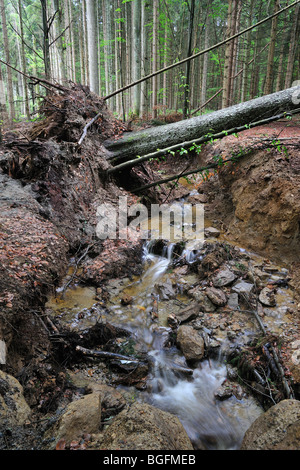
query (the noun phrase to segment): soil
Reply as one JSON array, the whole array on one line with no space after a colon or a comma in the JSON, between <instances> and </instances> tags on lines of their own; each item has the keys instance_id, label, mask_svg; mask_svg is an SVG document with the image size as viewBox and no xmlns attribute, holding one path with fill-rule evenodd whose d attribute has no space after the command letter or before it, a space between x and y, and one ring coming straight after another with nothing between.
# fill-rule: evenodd
<instances>
[{"instance_id":1,"label":"soil","mask_svg":"<svg viewBox=\"0 0 300 470\"><path fill-rule=\"evenodd\" d=\"M42 108L43 119L34 124L18 125L4 132L0 150L0 338L6 344L6 359L1 369L17 378L24 387L24 396L39 417L57 410L58 405L72 400L74 391L66 376L65 368L70 358L65 358L62 338L56 339L57 326L45 314L45 303L66 273L71 257L78 261L82 258L80 276L81 282L105 290L105 281L139 274L141 266L142 241L137 238L133 240L98 240L95 234L97 205L104 202L117 206L119 196L127 196L130 203L140 201L144 203L173 201L187 195L192 189L206 197L206 215L227 239L289 267L291 274L290 284L300 302L299 223L300 211L300 168L299 145L300 123L296 118L240 133L238 137L226 137L221 141L206 145L200 155L191 155L188 163L185 156L178 155L161 162L148 163L130 171L129 175L119 180L106 180L105 173L108 164L104 157L103 141L128 129L125 124L113 118L103 101L85 88L73 86L68 93L48 96ZM177 171L199 166L211 161L216 154L223 156L242 149L243 154L237 163L222 167L205 181L198 175L188 181L181 179L178 185L170 183L137 196L129 192L134 188L173 173L175 160ZM100 111L101 116L90 129L80 148L77 144L84 125ZM300 385L300 373L291 360L291 352L286 346L286 365L294 376L294 383ZM268 139L284 139L272 150ZM299 321L300 304L292 312L295 322ZM111 339L121 335L110 331Z\"/></svg>"}]
</instances>

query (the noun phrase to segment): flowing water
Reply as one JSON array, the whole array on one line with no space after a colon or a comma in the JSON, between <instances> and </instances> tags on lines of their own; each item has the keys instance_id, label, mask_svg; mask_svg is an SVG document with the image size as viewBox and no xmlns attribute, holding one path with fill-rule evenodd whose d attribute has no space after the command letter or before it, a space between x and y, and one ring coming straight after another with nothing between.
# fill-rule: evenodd
<instances>
[{"instance_id":1,"label":"flowing water","mask_svg":"<svg viewBox=\"0 0 300 470\"><path fill-rule=\"evenodd\" d=\"M159 257L151 251L151 243L145 243L143 259L144 270L142 275L134 279L112 280L108 283L111 295L107 305L108 311L98 306L95 300L95 290L87 287L83 288L79 286L68 290L63 300L59 298L59 291L56 298L49 300L48 306L74 328L86 328L100 319L128 329L137 340L142 350L152 356L153 365L147 391L139 393L138 399L146 401L163 410L173 413L180 419L196 449L239 449L245 432L251 424L263 411L251 396L239 399L234 396L222 401L215 398L215 392L227 378L227 369L221 354L218 360L204 360L195 368L184 374L178 373L179 368L189 369L184 357L176 347L163 347L170 331L167 322L167 316L180 310L190 302L190 298L183 294L162 303L155 287L160 286L172 288L172 274L170 268L175 244L170 242ZM271 315L276 313L270 309L270 321L282 324L288 299L284 292L275 318ZM192 262L199 253L192 249L186 249L183 254L188 262ZM134 300L127 305L121 305L120 294L125 294ZM159 318L153 319L153 307L159 301ZM85 311L87 315L77 315ZM188 282L193 282L193 275Z\"/></svg>"}]
</instances>

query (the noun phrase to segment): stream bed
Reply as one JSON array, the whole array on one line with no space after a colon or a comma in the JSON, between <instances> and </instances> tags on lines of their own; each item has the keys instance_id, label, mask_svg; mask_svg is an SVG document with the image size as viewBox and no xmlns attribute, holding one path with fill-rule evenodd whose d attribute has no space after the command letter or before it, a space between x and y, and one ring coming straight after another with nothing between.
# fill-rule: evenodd
<instances>
[{"instance_id":1,"label":"stream bed","mask_svg":"<svg viewBox=\"0 0 300 470\"><path fill-rule=\"evenodd\" d=\"M216 327L219 318L216 312L204 312L204 316L212 317L211 324L200 324L194 319L194 327L219 343L218 354L213 357L204 358L191 368L180 350L174 345L165 348L167 339L172 331L169 322L170 315L173 316L191 304L191 292L199 282L198 275L180 267L173 267L175 242L165 245L160 255L152 253L152 243L145 243L142 262L144 267L142 275L133 279L112 279L106 285L109 296L103 309L103 302L97 301L97 290L93 287L77 285L70 288L60 297L60 288L54 297L48 300L47 309L72 328L79 330L88 328L100 320L127 329L136 340L139 350L145 352L154 359L146 390L133 392L135 399L146 402L178 416L196 449L239 449L245 432L251 424L264 410L253 396L242 392L220 399L216 396L217 392L228 381L228 369L223 349L230 341L236 344L243 340L249 342L257 330L257 326L251 315L244 315L243 325L240 329L235 326L236 322L231 323L228 329L235 328L234 339L229 335L226 326L222 329ZM276 306L265 308L264 322L279 334L283 334L289 320L288 316L289 306L293 304L292 292L287 288L277 288L276 293ZM266 266L262 267L263 260L259 256L240 248L242 255L264 274L264 283L286 278L287 268L270 266L268 272ZM192 264L201 256L201 250L190 252L184 251L181 256L185 258L187 265ZM217 240L209 240L204 242L214 244ZM179 369L191 371L181 374ZM237 263L232 260L232 268Z\"/></svg>"}]
</instances>

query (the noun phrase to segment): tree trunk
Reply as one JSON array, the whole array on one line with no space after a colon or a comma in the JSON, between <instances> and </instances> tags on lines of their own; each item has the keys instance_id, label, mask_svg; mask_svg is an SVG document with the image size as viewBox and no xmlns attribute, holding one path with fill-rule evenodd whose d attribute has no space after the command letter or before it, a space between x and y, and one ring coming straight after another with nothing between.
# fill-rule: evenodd
<instances>
[{"instance_id":1,"label":"tree trunk","mask_svg":"<svg viewBox=\"0 0 300 470\"><path fill-rule=\"evenodd\" d=\"M297 37L299 37L299 27L300 9L300 5L298 4L295 10L293 17L293 23L290 41L288 59L286 76L285 77L285 87L290 87L292 84L292 78L294 67L295 58L295 54L297 46ZM297 79L299 78L297 75ZM298 46L299 48L299 43Z\"/></svg>"},{"instance_id":2,"label":"tree trunk","mask_svg":"<svg viewBox=\"0 0 300 470\"><path fill-rule=\"evenodd\" d=\"M158 31L158 0L153 0L153 22L152 57L152 72L157 72L157 53ZM157 116L157 100L158 84L157 80L159 79L155 75L152 80L152 117L155 119Z\"/></svg>"},{"instance_id":3,"label":"tree trunk","mask_svg":"<svg viewBox=\"0 0 300 470\"><path fill-rule=\"evenodd\" d=\"M99 94L99 81L98 58L97 36L96 21L96 8L94 0L86 0L87 22L87 26L88 46L89 64L89 68L90 88L94 93Z\"/></svg>"},{"instance_id":4,"label":"tree trunk","mask_svg":"<svg viewBox=\"0 0 300 470\"><path fill-rule=\"evenodd\" d=\"M26 65L26 61L24 45L24 41L23 22L21 0L18 0L18 9L19 15L20 27L21 45L20 43L21 51L22 70L25 75L27 72ZM30 118L29 99L27 82L25 77L24 75L22 76L24 93L25 105L25 110L27 118L27 119L31 119Z\"/></svg>"},{"instance_id":5,"label":"tree trunk","mask_svg":"<svg viewBox=\"0 0 300 470\"><path fill-rule=\"evenodd\" d=\"M269 94L272 92L273 84L274 73L273 72L274 62L275 46L277 30L278 18L278 16L276 16L272 19L271 34L270 46L269 50L267 66L266 79L264 92L265 94ZM274 13L278 11L280 7L279 0L275 0L274 11Z\"/></svg>"},{"instance_id":6,"label":"tree trunk","mask_svg":"<svg viewBox=\"0 0 300 470\"><path fill-rule=\"evenodd\" d=\"M133 76L132 74L133 81L139 80L141 77L141 0L134 0L132 3L132 47L133 51L132 58L132 66ZM133 98L133 113L137 116L139 116L140 110L140 94L141 84L134 87Z\"/></svg>"},{"instance_id":7,"label":"tree trunk","mask_svg":"<svg viewBox=\"0 0 300 470\"><path fill-rule=\"evenodd\" d=\"M210 113L203 116L199 116L178 122L130 133L125 133L122 137L115 140L108 140L103 143L107 151L107 158L114 163L119 163L142 156L161 149L187 141L191 141L209 133L213 134L261 120L261 116L265 119L280 113L298 108L297 100L293 100L294 94L300 87L294 87L289 89L258 98Z\"/></svg>"},{"instance_id":8,"label":"tree trunk","mask_svg":"<svg viewBox=\"0 0 300 470\"><path fill-rule=\"evenodd\" d=\"M10 64L10 54L8 38L6 19L6 15L4 3L4 0L0 0L0 4L2 24L3 37L5 57L7 64ZM10 67L7 67L7 89L8 93L9 113L9 118L11 123L15 117L15 110L13 90L12 77L12 72Z\"/></svg>"},{"instance_id":9,"label":"tree trunk","mask_svg":"<svg viewBox=\"0 0 300 470\"><path fill-rule=\"evenodd\" d=\"M191 63L189 60L186 64L186 78L184 92L184 103L183 112L184 118L187 118L189 109L190 108L189 104L190 90L190 77ZM188 44L187 57L190 57L192 54L192 42L193 38L194 20L195 4L195 0L191 0L190 8L189 27L188 36L189 34L188 40Z\"/></svg>"}]
</instances>

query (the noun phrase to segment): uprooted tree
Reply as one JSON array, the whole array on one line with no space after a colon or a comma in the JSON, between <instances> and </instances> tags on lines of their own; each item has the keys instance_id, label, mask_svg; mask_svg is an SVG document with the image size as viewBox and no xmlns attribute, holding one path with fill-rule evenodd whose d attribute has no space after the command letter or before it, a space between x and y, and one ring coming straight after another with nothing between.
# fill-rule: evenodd
<instances>
[{"instance_id":1,"label":"uprooted tree","mask_svg":"<svg viewBox=\"0 0 300 470\"><path fill-rule=\"evenodd\" d=\"M190 146L194 142L200 143L206 141L213 136L222 137L234 132L238 132L248 127L280 119L289 113L300 112L299 101L300 87L296 86L289 89L274 93L210 113L203 116L199 116L178 122L134 132L124 133L122 137L117 139L110 139L104 142L107 158L114 168L108 171L111 173L137 165L146 160L161 155L169 150L175 150L185 146Z\"/></svg>"}]
</instances>

